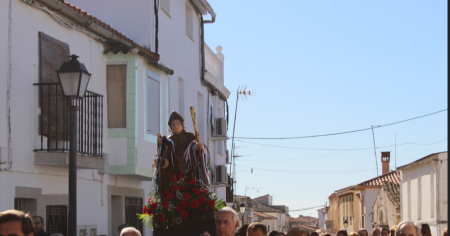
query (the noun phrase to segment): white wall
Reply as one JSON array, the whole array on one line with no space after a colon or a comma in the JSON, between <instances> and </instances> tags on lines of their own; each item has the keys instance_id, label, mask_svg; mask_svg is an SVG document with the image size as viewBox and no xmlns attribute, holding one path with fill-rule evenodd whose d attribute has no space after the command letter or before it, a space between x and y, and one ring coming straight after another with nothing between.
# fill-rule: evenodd
<instances>
[{"instance_id":1,"label":"white wall","mask_svg":"<svg viewBox=\"0 0 450 236\"><path fill-rule=\"evenodd\" d=\"M10 209L14 208L15 186L42 188L42 194L68 194L68 169L63 167L42 166L33 164L34 154L33 150L40 147L40 140L38 134L38 116L40 112L38 104L38 87L32 84L39 82L39 53L38 32L41 31L59 40L67 43L70 47L70 52L78 55L80 61L84 63L87 69L93 75L87 89L97 93L105 95L103 102L106 104L106 66L107 60L102 53L103 45L82 33L64 27L59 24L48 14L32 7L18 0L12 0L12 15L14 24L12 26L12 75L11 108L13 164L11 170L0 172L0 187L3 191L0 200L0 209ZM119 186L138 189L142 189L146 192L150 191L150 183L113 176L99 174L97 170L77 170L78 182L77 196L78 200L78 225L97 225L97 234L108 235L108 197L105 191L108 185ZM0 63L0 70L7 73L5 67L7 58L6 41L7 29L8 1L0 1L1 25L0 44L1 50ZM4 102L0 106L0 146L6 146L6 135L5 128L6 120ZM103 138L107 140L107 116L106 105L103 105L103 112ZM6 74L0 77L0 96L6 96ZM103 142L103 153L114 151L108 142ZM144 235L150 235L150 231L146 229ZM3 164L0 168L6 168ZM2 97L3 102L6 97Z\"/></svg>"},{"instance_id":2,"label":"white wall","mask_svg":"<svg viewBox=\"0 0 450 236\"><path fill-rule=\"evenodd\" d=\"M371 232L373 228L372 225L372 206L373 206L379 191L379 188L367 188L363 190L361 190L361 194L364 198L364 203L365 223L365 229L367 229L369 233L370 232Z\"/></svg>"},{"instance_id":3,"label":"white wall","mask_svg":"<svg viewBox=\"0 0 450 236\"><path fill-rule=\"evenodd\" d=\"M446 222L448 218L447 213L448 199L447 190L448 192L447 180L448 176L447 163L448 165L447 152L434 155L418 162L413 163L400 169L401 173L401 202L402 220L412 220L418 222L428 223L432 231L432 235L440 235L443 228L447 227L447 223L438 223L441 222ZM407 189L410 184L410 190ZM420 204L421 206L419 211Z\"/></svg>"}]
</instances>

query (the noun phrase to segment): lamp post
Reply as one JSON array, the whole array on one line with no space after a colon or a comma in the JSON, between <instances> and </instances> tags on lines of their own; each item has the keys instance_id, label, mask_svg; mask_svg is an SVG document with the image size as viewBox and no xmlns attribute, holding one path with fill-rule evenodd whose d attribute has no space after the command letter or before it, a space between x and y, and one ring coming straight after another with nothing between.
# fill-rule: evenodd
<instances>
[{"instance_id":1,"label":"lamp post","mask_svg":"<svg viewBox=\"0 0 450 236\"><path fill-rule=\"evenodd\" d=\"M242 223L244 226L244 215L246 208L245 204L243 203L241 203L240 206L240 211L242 215Z\"/></svg>"},{"instance_id":2,"label":"lamp post","mask_svg":"<svg viewBox=\"0 0 450 236\"><path fill-rule=\"evenodd\" d=\"M77 109L76 105L72 105L71 100L83 98L91 76L84 65L77 60L78 56L74 55L70 56L71 60L68 62L64 62L57 72L58 78L61 85L64 96L66 97L69 109L69 119L70 135L69 140L70 144L69 149L69 163L68 206L68 236L77 236L77 182L76 163L77 141Z\"/></svg>"},{"instance_id":3,"label":"lamp post","mask_svg":"<svg viewBox=\"0 0 450 236\"><path fill-rule=\"evenodd\" d=\"M343 223L346 233L347 232L348 222L346 219Z\"/></svg>"}]
</instances>

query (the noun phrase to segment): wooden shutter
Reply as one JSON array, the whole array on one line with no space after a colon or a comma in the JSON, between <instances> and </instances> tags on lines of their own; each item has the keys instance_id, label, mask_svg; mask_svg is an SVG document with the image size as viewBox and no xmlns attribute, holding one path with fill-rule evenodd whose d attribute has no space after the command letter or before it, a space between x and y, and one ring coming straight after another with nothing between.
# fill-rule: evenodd
<instances>
[{"instance_id":1,"label":"wooden shutter","mask_svg":"<svg viewBox=\"0 0 450 236\"><path fill-rule=\"evenodd\" d=\"M148 131L155 134L160 132L160 85L159 78L153 78L148 75L147 76L146 86L147 94L147 131Z\"/></svg>"},{"instance_id":2,"label":"wooden shutter","mask_svg":"<svg viewBox=\"0 0 450 236\"><path fill-rule=\"evenodd\" d=\"M107 65L107 100L108 122L108 128L126 128L126 65Z\"/></svg>"},{"instance_id":3,"label":"wooden shutter","mask_svg":"<svg viewBox=\"0 0 450 236\"><path fill-rule=\"evenodd\" d=\"M64 139L67 140L69 132L66 132L66 137L63 138L64 127L64 112L64 102L65 100L60 85L54 85L52 86L41 86L41 98L40 102L41 108L41 135L46 136L52 139L56 138L60 140ZM40 83L59 83L56 71L60 68L63 62L69 61L70 52L69 45L50 36L42 32L39 32L40 71Z\"/></svg>"}]
</instances>

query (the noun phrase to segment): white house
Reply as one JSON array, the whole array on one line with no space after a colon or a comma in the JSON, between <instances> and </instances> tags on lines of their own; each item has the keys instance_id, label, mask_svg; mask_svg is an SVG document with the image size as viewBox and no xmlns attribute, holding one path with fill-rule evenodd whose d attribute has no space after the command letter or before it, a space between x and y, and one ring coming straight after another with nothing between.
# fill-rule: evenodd
<instances>
[{"instance_id":1,"label":"white house","mask_svg":"<svg viewBox=\"0 0 450 236\"><path fill-rule=\"evenodd\" d=\"M169 95L161 99L167 109L160 109L161 124L160 131L163 135L168 128L167 123L167 117L173 109L184 117L186 130L193 132L193 126L189 107L193 106L196 111L200 140L206 144L211 154L212 189L220 199L226 200L226 188L228 181L226 170L226 145L227 127L226 115L227 107L226 100L231 93L224 85L224 56L221 52L222 48L218 46L215 53L204 43L204 24L214 23L216 15L212 8L206 0L162 0L158 1L138 0L132 2L120 0L71 0L72 3L94 15L137 42L151 49L160 55L161 64L174 70L174 73L166 78L167 86L163 92ZM148 134L149 140L155 140L156 136L152 133ZM210 20L204 20L203 15L209 15Z\"/></svg>"},{"instance_id":2,"label":"white house","mask_svg":"<svg viewBox=\"0 0 450 236\"><path fill-rule=\"evenodd\" d=\"M447 228L448 214L448 156L447 152L440 152L431 154L411 163L398 168L401 177L400 188L400 206L402 220L411 220L416 222L429 224L432 235L441 235L442 229Z\"/></svg>"},{"instance_id":3,"label":"white house","mask_svg":"<svg viewBox=\"0 0 450 236\"><path fill-rule=\"evenodd\" d=\"M77 221L79 235L118 235L117 226L125 222L139 229L145 235L151 235L151 231L136 219L136 214L141 212L151 188L153 156L156 152L156 133L166 135L170 132L167 125L168 116L172 110L184 110L187 130L193 130L189 110L190 104L196 108L201 138L209 147L213 165L225 164L225 147L218 144L227 135L212 135L218 124L213 118L225 117L227 90L223 85L223 56L220 51L201 54L199 48L205 45L199 35L191 35L190 41L177 42L167 46L162 41L175 35L160 38L160 51L155 53L154 38L155 24L147 14L137 14L141 17L149 17L148 32L145 27L137 29L134 21L121 21L116 13L120 12L133 20L137 19L131 14L146 13L142 7L127 8L113 5L125 1L108 1L108 10L95 11L103 1L90 2L88 9L80 5L83 1L72 0L73 5L60 0L12 0L0 2L0 15L4 18L0 22L0 44L2 49L0 71L6 74L0 77L0 93L4 102L0 103L0 186L1 192L0 209L17 209L43 216L47 232L67 234L68 176L68 155L67 110L55 72L71 54L76 54L92 75L85 98L78 105L78 126L77 187L78 212ZM213 180L213 187L219 197L225 199L225 178ZM204 77L200 76L202 54L211 61L202 68L211 68ZM165 26L173 29L159 28L162 36L164 32L180 33L172 23ZM185 7L192 2L171 1L173 6ZM208 86L201 85L201 78L205 80L210 81ZM199 33L200 26L193 23L195 32ZM183 13L184 21L175 23L185 25L186 18ZM114 16L101 18L107 13ZM176 18L174 13L167 20ZM142 4L149 1L136 1Z\"/></svg>"}]
</instances>

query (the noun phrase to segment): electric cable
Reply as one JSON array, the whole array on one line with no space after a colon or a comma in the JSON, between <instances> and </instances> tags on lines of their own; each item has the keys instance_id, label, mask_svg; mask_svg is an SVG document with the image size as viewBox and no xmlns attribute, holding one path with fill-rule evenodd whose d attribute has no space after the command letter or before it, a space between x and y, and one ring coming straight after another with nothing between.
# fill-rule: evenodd
<instances>
[{"instance_id":1,"label":"electric cable","mask_svg":"<svg viewBox=\"0 0 450 236\"><path fill-rule=\"evenodd\" d=\"M361 148L350 148L346 149L320 148L307 148L297 147L283 146L266 144L250 142L246 141L239 140L235 140L239 142L252 144L266 146L270 147L285 148L290 149L309 150L332 151L347 151L362 150L373 149L373 147ZM433 143L426 144L422 144L411 142L390 145L380 146L375 147L378 148L382 148L398 146L409 145L413 145L426 146L435 144L443 141L447 139L449 137L445 137L445 138Z\"/></svg>"},{"instance_id":2,"label":"electric cable","mask_svg":"<svg viewBox=\"0 0 450 236\"><path fill-rule=\"evenodd\" d=\"M327 134L313 135L306 136L292 137L280 137L276 138L262 137L234 137L237 139L261 139L280 140L293 139L310 138L339 135L364 131L373 129L372 128L372 127L368 128L367 128L349 131L334 133ZM390 123L383 125L374 126L373 128L379 128L401 123L429 116L443 112L448 110L449 109L445 109L439 111L420 116L411 118L404 120L391 123Z\"/></svg>"}]
</instances>

